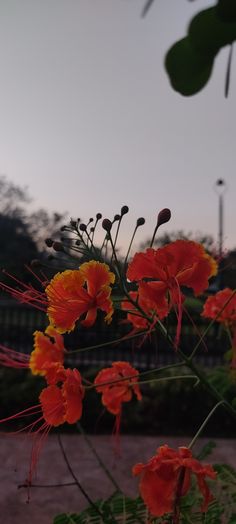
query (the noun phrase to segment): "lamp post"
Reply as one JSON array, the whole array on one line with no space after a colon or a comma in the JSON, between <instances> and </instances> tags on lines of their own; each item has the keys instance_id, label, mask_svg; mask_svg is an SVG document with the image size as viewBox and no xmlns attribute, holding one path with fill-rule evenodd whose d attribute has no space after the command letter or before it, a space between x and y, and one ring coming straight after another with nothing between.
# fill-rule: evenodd
<instances>
[{"instance_id":1,"label":"lamp post","mask_svg":"<svg viewBox=\"0 0 236 524\"><path fill-rule=\"evenodd\" d=\"M215 184L215 188L216 192L218 195L218 254L220 267L220 271L218 276L219 278L218 283L219 281L219 288L220 290L223 286L222 261L223 249L223 245L224 223L224 194L226 190L226 184L224 180L222 179L218 179Z\"/></svg>"}]
</instances>

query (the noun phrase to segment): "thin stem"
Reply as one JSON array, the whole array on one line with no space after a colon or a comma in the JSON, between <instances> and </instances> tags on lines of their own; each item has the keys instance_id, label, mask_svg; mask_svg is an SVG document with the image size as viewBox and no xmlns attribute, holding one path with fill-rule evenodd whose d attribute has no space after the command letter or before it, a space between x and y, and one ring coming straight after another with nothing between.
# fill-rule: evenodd
<instances>
[{"instance_id":1,"label":"thin stem","mask_svg":"<svg viewBox=\"0 0 236 524\"><path fill-rule=\"evenodd\" d=\"M182 364L184 360L184 362L189 368L194 373L195 373L199 380L213 397L215 397L218 401L223 403L226 410L236 419L236 410L232 407L230 403L224 399L220 393L216 390L214 386L210 384L207 378L203 372L199 370L199 368L193 363L192 358L187 357L182 350L178 347L175 352L178 357L182 359ZM174 342L168 333L164 325L158 320L158 324L160 328L165 335L168 341L174 346Z\"/></svg>"},{"instance_id":2,"label":"thin stem","mask_svg":"<svg viewBox=\"0 0 236 524\"><path fill-rule=\"evenodd\" d=\"M110 341L95 345L89 346L82 348L69 351L67 351L66 355L71 355L74 353L78 353L86 351L104 347L115 344L123 343L124 341L133 339L141 336L146 334L148 332L146 331L142 331L129 336L125 336L117 339L114 339Z\"/></svg>"},{"instance_id":3,"label":"thin stem","mask_svg":"<svg viewBox=\"0 0 236 524\"><path fill-rule=\"evenodd\" d=\"M156 368L132 375L118 378L118 379L112 381L106 381L102 383L96 384L91 384L87 386L83 386L87 389L92 389L98 387L114 384L129 380L130 379L138 378L141 376L152 373L165 371L165 370L174 368L175 367L179 367L183 365L183 363L181 362L177 362L179 363L167 365L160 368Z\"/></svg>"},{"instance_id":4,"label":"thin stem","mask_svg":"<svg viewBox=\"0 0 236 524\"><path fill-rule=\"evenodd\" d=\"M137 224L135 228L132 236L130 242L127 252L124 262L124 266L125 268L128 259L132 244L133 244L133 242L136 232L138 228L138 226Z\"/></svg>"},{"instance_id":5,"label":"thin stem","mask_svg":"<svg viewBox=\"0 0 236 524\"><path fill-rule=\"evenodd\" d=\"M97 452L91 441L87 435L79 422L76 425L79 431L85 440L88 446L96 458L99 464L105 473L112 483L115 488L118 492L122 493L122 491L114 478Z\"/></svg>"},{"instance_id":6,"label":"thin stem","mask_svg":"<svg viewBox=\"0 0 236 524\"><path fill-rule=\"evenodd\" d=\"M225 403L225 401L223 400L221 400L214 406L205 419L195 435L189 445L188 448L191 449L194 445L196 441L206 425L213 414L219 406Z\"/></svg>"},{"instance_id":7,"label":"thin stem","mask_svg":"<svg viewBox=\"0 0 236 524\"><path fill-rule=\"evenodd\" d=\"M157 378L153 378L148 380L136 382L132 382L131 385L139 385L151 383L155 382L159 382L172 380L183 379L197 379L197 384L198 382L198 377L195 375L176 375L174 376L170 376Z\"/></svg>"},{"instance_id":8,"label":"thin stem","mask_svg":"<svg viewBox=\"0 0 236 524\"><path fill-rule=\"evenodd\" d=\"M60 434L58 434L58 440L61 451L65 462L70 473L79 489L86 499L89 504L93 507L97 514L104 520L101 521L107 523L109 522L104 515L99 509L84 489L79 481L76 476L70 464L68 459L63 445L62 442ZM117 522L114 519L113 522Z\"/></svg>"}]
</instances>

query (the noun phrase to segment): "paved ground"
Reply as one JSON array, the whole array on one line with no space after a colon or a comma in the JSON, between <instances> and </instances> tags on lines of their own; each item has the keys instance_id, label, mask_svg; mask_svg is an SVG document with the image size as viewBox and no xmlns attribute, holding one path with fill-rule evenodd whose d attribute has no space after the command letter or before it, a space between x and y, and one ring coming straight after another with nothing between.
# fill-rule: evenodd
<instances>
[{"instance_id":1,"label":"paved ground","mask_svg":"<svg viewBox=\"0 0 236 524\"><path fill-rule=\"evenodd\" d=\"M0 480L0 509L1 513L0 522L7 524L52 524L54 515L64 512L77 512L86 507L87 503L77 486L54 488L45 487L31 488L30 502L27 503L27 492L25 488L18 489L18 485L25 481L28 470L31 445L28 437L0 435L0 461L1 465ZM151 457L159 445L166 443L173 447L189 444L189 439L179 438L121 436L121 457L114 457L111 436L91 436L91 441L108 467L112 468L112 473L124 492L134 496L137 492L137 481L131 476L131 467L137 462L144 461ZM91 451L82 437L74 435L62 435L62 441L71 464L80 482L94 500L103 496L109 496L114 490L112 483L105 475ZM57 436L49 436L41 452L37 470L37 477L34 482L41 485L70 482L73 480L68 470L59 447ZM236 467L236 441L232 440L216 439L217 447L207 461L230 463ZM204 443L209 439L200 439L195 451Z\"/></svg>"}]
</instances>

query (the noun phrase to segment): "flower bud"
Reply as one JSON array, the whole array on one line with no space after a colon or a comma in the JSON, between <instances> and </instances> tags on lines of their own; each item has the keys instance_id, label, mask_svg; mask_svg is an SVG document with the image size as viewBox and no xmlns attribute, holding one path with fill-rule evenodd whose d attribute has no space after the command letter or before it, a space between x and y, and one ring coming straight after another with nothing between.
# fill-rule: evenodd
<instances>
[{"instance_id":1,"label":"flower bud","mask_svg":"<svg viewBox=\"0 0 236 524\"><path fill-rule=\"evenodd\" d=\"M128 206L124 205L123 207L122 205L121 212L121 216L122 216L128 213L129 211L129 210Z\"/></svg>"},{"instance_id":2,"label":"flower bud","mask_svg":"<svg viewBox=\"0 0 236 524\"><path fill-rule=\"evenodd\" d=\"M96 219L99 220L102 218L102 214L101 213L97 213L96 215Z\"/></svg>"},{"instance_id":3,"label":"flower bud","mask_svg":"<svg viewBox=\"0 0 236 524\"><path fill-rule=\"evenodd\" d=\"M81 223L79 227L79 229L83 232L87 230L87 228L86 224L82 223Z\"/></svg>"},{"instance_id":4,"label":"flower bud","mask_svg":"<svg viewBox=\"0 0 236 524\"><path fill-rule=\"evenodd\" d=\"M166 208L164 208L159 212L157 220L157 227L158 227L163 224L169 221L171 217L171 213L170 209Z\"/></svg>"},{"instance_id":5,"label":"flower bud","mask_svg":"<svg viewBox=\"0 0 236 524\"><path fill-rule=\"evenodd\" d=\"M74 228L76 228L77 224L77 222L76 221L71 219L70 221L70 225Z\"/></svg>"},{"instance_id":6,"label":"flower bud","mask_svg":"<svg viewBox=\"0 0 236 524\"><path fill-rule=\"evenodd\" d=\"M50 238L46 238L45 241L46 246L48 247L52 247L53 243L53 240Z\"/></svg>"},{"instance_id":7,"label":"flower bud","mask_svg":"<svg viewBox=\"0 0 236 524\"><path fill-rule=\"evenodd\" d=\"M61 242L55 241L52 246L55 251L58 252L64 252L64 248Z\"/></svg>"},{"instance_id":8,"label":"flower bud","mask_svg":"<svg viewBox=\"0 0 236 524\"><path fill-rule=\"evenodd\" d=\"M109 219L105 218L102 223L102 225L103 229L109 233L110 232L112 227L112 223Z\"/></svg>"},{"instance_id":9,"label":"flower bud","mask_svg":"<svg viewBox=\"0 0 236 524\"><path fill-rule=\"evenodd\" d=\"M121 216L119 214L115 214L114 217L113 221L115 222L116 221L120 220Z\"/></svg>"},{"instance_id":10,"label":"flower bud","mask_svg":"<svg viewBox=\"0 0 236 524\"><path fill-rule=\"evenodd\" d=\"M145 221L146 220L142 217L141 217L137 219L136 227L138 227L144 225Z\"/></svg>"}]
</instances>

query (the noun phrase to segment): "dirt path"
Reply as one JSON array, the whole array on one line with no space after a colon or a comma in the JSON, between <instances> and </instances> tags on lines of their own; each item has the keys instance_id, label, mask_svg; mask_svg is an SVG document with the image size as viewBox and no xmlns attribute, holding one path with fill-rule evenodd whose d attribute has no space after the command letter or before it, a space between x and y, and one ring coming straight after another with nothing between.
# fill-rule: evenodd
<instances>
[{"instance_id":1,"label":"dirt path","mask_svg":"<svg viewBox=\"0 0 236 524\"><path fill-rule=\"evenodd\" d=\"M20 436L5 436L0 436L0 459L1 463L0 484L0 503L1 513L0 522L6 524L52 524L55 515L65 512L78 512L87 506L87 502L76 486L53 488L31 488L30 503L27 503L27 492L25 488L18 489L18 485L25 481L28 473L31 444L28 437ZM189 439L178 438L122 436L121 441L122 455L118 458L114 456L110 435L104 436L94 436L90 438L103 460L112 471L113 476L126 494L135 496L137 492L137 480L131 477L131 468L137 462L144 461L151 457L159 445L166 443L173 447L189 444ZM71 435L62 435L62 441L69 459L74 471L82 485L93 500L112 494L114 487L101 469L96 459L81 436ZM37 476L34 482L41 485L71 482L73 481L61 453L57 439L55 435L49 437L40 454L40 458L37 469ZM207 461L230 463L236 467L236 440L216 439L217 447ZM195 451L205 443L209 439L200 439Z\"/></svg>"}]
</instances>

